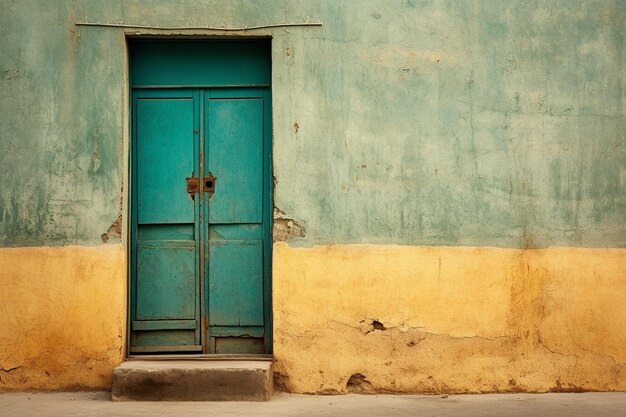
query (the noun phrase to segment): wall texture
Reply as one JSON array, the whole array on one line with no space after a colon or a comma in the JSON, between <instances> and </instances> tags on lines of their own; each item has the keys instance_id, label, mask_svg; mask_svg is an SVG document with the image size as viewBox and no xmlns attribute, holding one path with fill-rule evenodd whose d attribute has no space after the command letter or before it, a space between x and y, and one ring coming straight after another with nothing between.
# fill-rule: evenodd
<instances>
[{"instance_id":1,"label":"wall texture","mask_svg":"<svg viewBox=\"0 0 626 417\"><path fill-rule=\"evenodd\" d=\"M107 387L111 368L123 358L120 342L125 326L128 125L125 35L272 35L274 156L276 235L274 267L275 357L279 379L285 388L298 392L340 392L351 390L462 392L529 390L626 389L626 322L626 55L624 48L626 5L623 1L417 1L157 1L20 1L0 0L0 213L0 327L7 329L0 338L0 389ZM77 20L163 26L242 26L297 21L321 21L323 27L270 29L241 33L76 27Z\"/></svg>"},{"instance_id":2,"label":"wall texture","mask_svg":"<svg viewBox=\"0 0 626 417\"><path fill-rule=\"evenodd\" d=\"M111 370L123 360L126 335L126 282L125 251L120 244L96 247L71 246L50 248L0 249L0 281L2 288L0 295L0 321L2 328L0 335L0 390L33 389L43 390L62 389L96 389L110 386Z\"/></svg>"},{"instance_id":3,"label":"wall texture","mask_svg":"<svg viewBox=\"0 0 626 417\"><path fill-rule=\"evenodd\" d=\"M275 372L278 383L289 391L311 393L374 392L378 391L399 392L459 393L545 391L625 390L624 366L626 362L626 311L624 307L626 250L565 248L527 250L480 247L431 247L352 245L291 248L284 244L277 244L274 253Z\"/></svg>"}]
</instances>

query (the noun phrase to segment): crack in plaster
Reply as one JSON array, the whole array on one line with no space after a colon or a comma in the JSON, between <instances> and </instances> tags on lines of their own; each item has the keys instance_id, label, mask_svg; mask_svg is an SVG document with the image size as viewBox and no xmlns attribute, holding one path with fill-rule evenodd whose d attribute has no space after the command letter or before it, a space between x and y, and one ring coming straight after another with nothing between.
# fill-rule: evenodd
<instances>
[{"instance_id":1,"label":"crack in plaster","mask_svg":"<svg viewBox=\"0 0 626 417\"><path fill-rule=\"evenodd\" d=\"M509 340L514 339L508 336L500 336L490 337L477 335L461 336L452 335L447 333L440 333L424 330L426 328L422 326L408 326L403 324L397 325L385 325L385 330L378 329L376 330L381 330L379 334L382 336L389 336L384 333L394 329L401 333L416 332L423 333L426 337L430 336L435 337L444 337L456 340L483 340L488 341ZM365 330L363 325L354 325L344 322L336 320L328 320L323 327L332 328L333 324L351 328L352 329L358 330L365 335L372 333L374 329ZM292 332L288 332L284 330L280 330L280 333L296 338L300 338L305 337L308 333L312 333L312 330L305 331L298 335ZM362 323L372 322L372 319L366 319L359 322ZM372 327L368 323L367 327Z\"/></svg>"}]
</instances>

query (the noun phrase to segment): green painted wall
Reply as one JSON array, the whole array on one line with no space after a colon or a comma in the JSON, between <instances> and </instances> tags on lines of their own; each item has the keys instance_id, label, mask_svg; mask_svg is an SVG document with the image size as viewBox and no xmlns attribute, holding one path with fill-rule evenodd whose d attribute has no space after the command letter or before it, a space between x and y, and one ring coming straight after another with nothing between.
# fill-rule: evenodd
<instances>
[{"instance_id":1,"label":"green painted wall","mask_svg":"<svg viewBox=\"0 0 626 417\"><path fill-rule=\"evenodd\" d=\"M324 22L321 28L278 28L253 33L273 36L274 163L276 207L303 227L290 242L301 245L324 243L394 243L528 247L558 245L626 248L626 56L624 48L626 5L623 1L329 1L59 1L3 1L0 25L0 246L97 244L120 214L126 189L122 183L125 153L125 41L122 29L76 27L77 20L170 26L199 25L246 25L311 20Z\"/></svg>"},{"instance_id":2,"label":"green painted wall","mask_svg":"<svg viewBox=\"0 0 626 417\"><path fill-rule=\"evenodd\" d=\"M108 31L93 32L79 31L73 22L83 19L87 2L49 1L5 1L1 1L0 28L0 163L3 172L0 181L0 244L7 246L101 243L101 237L119 215L122 192L122 138L125 127L122 120L124 74L123 59L124 42L119 33Z\"/></svg>"}]
</instances>

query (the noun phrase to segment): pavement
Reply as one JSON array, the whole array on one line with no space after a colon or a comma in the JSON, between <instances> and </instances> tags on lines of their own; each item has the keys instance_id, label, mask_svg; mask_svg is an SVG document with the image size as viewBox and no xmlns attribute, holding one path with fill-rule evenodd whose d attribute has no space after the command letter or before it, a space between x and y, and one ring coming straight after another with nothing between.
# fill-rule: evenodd
<instances>
[{"instance_id":1,"label":"pavement","mask_svg":"<svg viewBox=\"0 0 626 417\"><path fill-rule=\"evenodd\" d=\"M561 393L539 394L495 394L439 396L435 395L360 395L356 394L327 396L301 395L278 393L268 402L110 402L110 392L64 392L60 393L0 393L0 416L21 417L35 416L39 417L104 416L108 417L123 416L149 416L154 417L165 416L190 417L213 416L350 416L473 417L507 416L542 417L560 416L567 417L626 417L626 393Z\"/></svg>"}]
</instances>

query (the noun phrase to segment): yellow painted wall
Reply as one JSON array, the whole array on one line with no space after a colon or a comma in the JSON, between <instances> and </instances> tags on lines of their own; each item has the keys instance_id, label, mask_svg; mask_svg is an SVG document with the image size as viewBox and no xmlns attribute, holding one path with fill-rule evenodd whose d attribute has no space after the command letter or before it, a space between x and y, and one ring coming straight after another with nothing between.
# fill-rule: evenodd
<instances>
[{"instance_id":1,"label":"yellow painted wall","mask_svg":"<svg viewBox=\"0 0 626 417\"><path fill-rule=\"evenodd\" d=\"M530 250L466 247L431 247L346 245L293 248L282 242L274 245L273 290L275 368L277 380L288 391L306 393L332 393L352 391L437 392L546 391L555 390L626 390L626 249L555 248ZM123 245L105 245L98 247L17 248L0 250L0 390L108 389L113 368L123 360L126 325L126 260ZM349 384L350 375L362 374Z\"/></svg>"},{"instance_id":2,"label":"yellow painted wall","mask_svg":"<svg viewBox=\"0 0 626 417\"><path fill-rule=\"evenodd\" d=\"M123 360L126 328L126 268L125 251L122 245L105 245L96 247L2 248L0 254L0 390L107 389L110 385L112 369Z\"/></svg>"},{"instance_id":3,"label":"yellow painted wall","mask_svg":"<svg viewBox=\"0 0 626 417\"><path fill-rule=\"evenodd\" d=\"M626 390L626 249L606 249L554 248L530 250L466 247L430 247L346 245L293 248L280 242L274 246L273 284L275 369L278 382L289 391L303 393L330 393L351 391L438 392L452 393L467 392L590 390ZM348 385L349 376L359 374ZM380 322L376 330L372 324L374 320Z\"/></svg>"}]
</instances>

